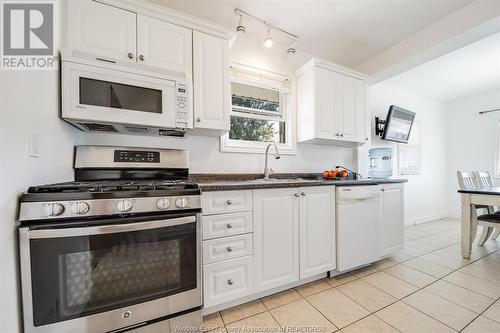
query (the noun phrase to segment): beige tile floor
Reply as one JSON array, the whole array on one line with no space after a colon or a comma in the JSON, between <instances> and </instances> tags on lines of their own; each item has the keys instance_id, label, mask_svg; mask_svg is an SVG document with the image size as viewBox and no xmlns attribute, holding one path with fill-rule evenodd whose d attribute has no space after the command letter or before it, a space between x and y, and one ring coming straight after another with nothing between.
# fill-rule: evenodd
<instances>
[{"instance_id":1,"label":"beige tile floor","mask_svg":"<svg viewBox=\"0 0 500 333\"><path fill-rule=\"evenodd\" d=\"M293 333L340 332L348 333L381 332L458 332L477 333L500 332L500 240L489 240L482 248L474 244L471 260L462 259L460 249L460 226L458 220L442 220L405 228L405 248L399 253L359 270L332 278L323 279L204 317L204 331L233 333L246 332L289 332Z\"/></svg>"}]
</instances>

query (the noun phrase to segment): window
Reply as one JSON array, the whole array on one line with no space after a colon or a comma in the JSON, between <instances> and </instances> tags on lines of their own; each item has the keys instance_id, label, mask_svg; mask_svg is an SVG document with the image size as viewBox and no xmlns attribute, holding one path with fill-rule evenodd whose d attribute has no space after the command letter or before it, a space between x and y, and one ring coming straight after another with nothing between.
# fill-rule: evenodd
<instances>
[{"instance_id":1,"label":"window","mask_svg":"<svg viewBox=\"0 0 500 333\"><path fill-rule=\"evenodd\" d=\"M500 178L500 122L498 123L497 134L497 141L495 159L495 176L496 178Z\"/></svg>"},{"instance_id":2,"label":"window","mask_svg":"<svg viewBox=\"0 0 500 333\"><path fill-rule=\"evenodd\" d=\"M420 133L420 128L419 123L415 122L414 121L411 131L409 139L408 144L397 144L398 158L398 173L405 175L412 175L421 174L421 156Z\"/></svg>"},{"instance_id":3,"label":"window","mask_svg":"<svg viewBox=\"0 0 500 333\"><path fill-rule=\"evenodd\" d=\"M292 136L292 118L287 109L289 92L281 87L273 87L268 84L263 84L257 80L254 82L248 80L240 81L234 79L231 85L232 106L230 118L230 132L221 138L221 151L226 152L264 153L265 148L269 142L274 141L276 142L281 153L290 154L294 154L294 146Z\"/></svg>"}]
</instances>

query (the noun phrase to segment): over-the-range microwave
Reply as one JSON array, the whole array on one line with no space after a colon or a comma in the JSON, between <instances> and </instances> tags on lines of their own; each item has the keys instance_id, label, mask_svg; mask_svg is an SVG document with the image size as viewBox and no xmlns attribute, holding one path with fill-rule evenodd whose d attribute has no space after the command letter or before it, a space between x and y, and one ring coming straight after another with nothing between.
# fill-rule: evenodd
<instances>
[{"instance_id":1,"label":"over-the-range microwave","mask_svg":"<svg viewBox=\"0 0 500 333\"><path fill-rule=\"evenodd\" d=\"M62 53L62 76L61 80L62 106L62 118L84 131L148 135L173 136L184 136L193 126L191 82L186 73L163 70L155 70L136 64L119 61L112 61L74 50L64 49Z\"/></svg>"}]
</instances>

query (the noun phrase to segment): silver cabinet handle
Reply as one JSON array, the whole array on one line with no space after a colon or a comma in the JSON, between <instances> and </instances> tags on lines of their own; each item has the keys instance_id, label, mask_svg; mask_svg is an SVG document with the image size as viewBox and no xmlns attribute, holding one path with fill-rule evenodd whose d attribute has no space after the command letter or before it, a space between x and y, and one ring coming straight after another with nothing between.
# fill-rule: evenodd
<instances>
[{"instance_id":1,"label":"silver cabinet handle","mask_svg":"<svg viewBox=\"0 0 500 333\"><path fill-rule=\"evenodd\" d=\"M232 200L227 200L227 205L232 205Z\"/></svg>"},{"instance_id":2,"label":"silver cabinet handle","mask_svg":"<svg viewBox=\"0 0 500 333\"><path fill-rule=\"evenodd\" d=\"M229 229L231 229L233 227L231 223L229 223L225 226Z\"/></svg>"},{"instance_id":3,"label":"silver cabinet handle","mask_svg":"<svg viewBox=\"0 0 500 333\"><path fill-rule=\"evenodd\" d=\"M340 134L338 133L334 134L337 136L340 136Z\"/></svg>"},{"instance_id":4,"label":"silver cabinet handle","mask_svg":"<svg viewBox=\"0 0 500 333\"><path fill-rule=\"evenodd\" d=\"M134 54L130 52L129 54L128 52L128 57L129 59L133 59L134 58Z\"/></svg>"},{"instance_id":5,"label":"silver cabinet handle","mask_svg":"<svg viewBox=\"0 0 500 333\"><path fill-rule=\"evenodd\" d=\"M232 252L233 249L229 246L228 248L227 246L227 252Z\"/></svg>"},{"instance_id":6,"label":"silver cabinet handle","mask_svg":"<svg viewBox=\"0 0 500 333\"><path fill-rule=\"evenodd\" d=\"M295 197L299 197L299 194L297 193L294 194Z\"/></svg>"},{"instance_id":7,"label":"silver cabinet handle","mask_svg":"<svg viewBox=\"0 0 500 333\"><path fill-rule=\"evenodd\" d=\"M303 192L302 191L301 196L305 197L303 196L305 196L307 195Z\"/></svg>"},{"instance_id":8,"label":"silver cabinet handle","mask_svg":"<svg viewBox=\"0 0 500 333\"><path fill-rule=\"evenodd\" d=\"M385 189L382 188L381 191L384 192L385 192Z\"/></svg>"},{"instance_id":9,"label":"silver cabinet handle","mask_svg":"<svg viewBox=\"0 0 500 333\"><path fill-rule=\"evenodd\" d=\"M344 137L344 134L340 134L340 137Z\"/></svg>"},{"instance_id":10,"label":"silver cabinet handle","mask_svg":"<svg viewBox=\"0 0 500 333\"><path fill-rule=\"evenodd\" d=\"M145 59L144 55L140 54L142 55L139 55L139 59L140 61L144 61Z\"/></svg>"},{"instance_id":11,"label":"silver cabinet handle","mask_svg":"<svg viewBox=\"0 0 500 333\"><path fill-rule=\"evenodd\" d=\"M201 122L201 118L198 117L196 120L199 124Z\"/></svg>"},{"instance_id":12,"label":"silver cabinet handle","mask_svg":"<svg viewBox=\"0 0 500 333\"><path fill-rule=\"evenodd\" d=\"M232 285L234 283L232 279L228 279L227 281L228 285Z\"/></svg>"}]
</instances>

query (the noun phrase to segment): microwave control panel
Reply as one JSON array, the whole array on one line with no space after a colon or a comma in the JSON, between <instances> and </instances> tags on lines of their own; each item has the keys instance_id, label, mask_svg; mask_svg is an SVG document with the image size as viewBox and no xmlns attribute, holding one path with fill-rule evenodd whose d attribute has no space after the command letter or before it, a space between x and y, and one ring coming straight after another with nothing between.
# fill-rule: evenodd
<instances>
[{"instance_id":1,"label":"microwave control panel","mask_svg":"<svg viewBox=\"0 0 500 333\"><path fill-rule=\"evenodd\" d=\"M177 83L176 88L176 127L181 128L187 128L190 121L190 107L188 98L189 94L188 88L186 84L181 83Z\"/></svg>"}]
</instances>

